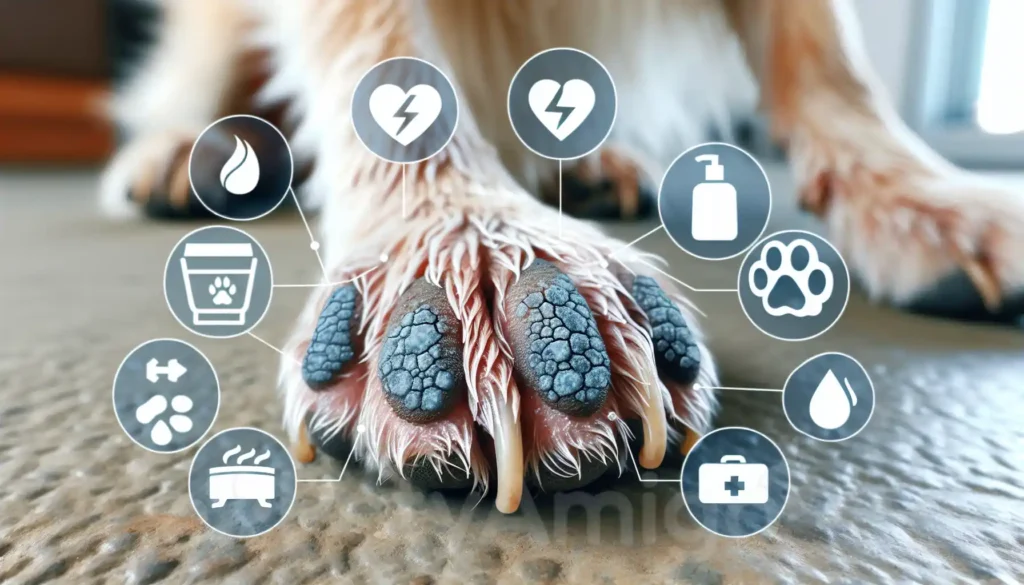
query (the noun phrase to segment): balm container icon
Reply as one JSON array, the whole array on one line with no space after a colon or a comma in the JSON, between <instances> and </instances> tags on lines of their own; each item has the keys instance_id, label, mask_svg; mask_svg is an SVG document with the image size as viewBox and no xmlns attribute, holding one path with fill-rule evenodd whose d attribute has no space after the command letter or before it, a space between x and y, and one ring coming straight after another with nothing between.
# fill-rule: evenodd
<instances>
[{"instance_id":1,"label":"balm container icon","mask_svg":"<svg viewBox=\"0 0 1024 585\"><path fill-rule=\"evenodd\" d=\"M250 243L187 243L180 262L188 303L193 316L193 325L246 325L246 314L249 308L252 292L252 284L258 262Z\"/></svg>"},{"instance_id":2,"label":"balm container icon","mask_svg":"<svg viewBox=\"0 0 1024 585\"><path fill-rule=\"evenodd\" d=\"M705 165L705 181L695 187L692 194L692 238L698 241L734 241L738 235L737 191L733 185L724 181L724 165L719 164L719 155L710 154L695 157L694 161L710 163Z\"/></svg>"}]
</instances>

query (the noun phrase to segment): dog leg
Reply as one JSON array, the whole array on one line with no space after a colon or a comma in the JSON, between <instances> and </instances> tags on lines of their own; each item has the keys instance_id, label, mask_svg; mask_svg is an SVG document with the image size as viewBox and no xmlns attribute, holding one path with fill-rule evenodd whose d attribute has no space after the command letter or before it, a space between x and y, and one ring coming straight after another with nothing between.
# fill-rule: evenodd
<instances>
[{"instance_id":1,"label":"dog leg","mask_svg":"<svg viewBox=\"0 0 1024 585\"><path fill-rule=\"evenodd\" d=\"M637 220L656 216L658 179L654 165L642 156L621 145L604 144L597 152L580 159L564 163L561 184L562 210L570 215L584 219ZM541 198L551 206L559 206L558 175L554 174L541 187Z\"/></svg>"},{"instance_id":2,"label":"dog leg","mask_svg":"<svg viewBox=\"0 0 1024 585\"><path fill-rule=\"evenodd\" d=\"M705 431L715 406L713 395L693 385L714 386L714 370L688 306L670 287L648 278L637 284L627 268L609 266L608 255L624 246L585 223L565 217L560 235L558 213L531 197L514 182L464 106L454 138L443 151L425 162L400 166L379 160L360 145L349 117L349 106L357 80L380 60L403 55L426 58L447 71L447 61L420 33L455 35L439 3L428 16L416 11L424 6L414 2L369 0L343 2L309 1L281 4L294 28L281 50L282 78L296 82L298 107L305 115L297 132L316 143L317 164L309 186L323 202L320 230L328 277L337 284L311 295L283 358L280 382L287 429L301 456L316 451L337 457L355 445L357 458L378 469L381 479L398 475L427 488L495 488L497 509L508 513L518 508L524 479L544 489L564 489L585 483L625 462L629 420L641 421L643 433L639 462L647 468L660 465L673 433L669 420ZM615 257L635 269L643 266L628 249Z\"/></svg>"},{"instance_id":3,"label":"dog leg","mask_svg":"<svg viewBox=\"0 0 1024 585\"><path fill-rule=\"evenodd\" d=\"M770 116L774 135L788 147L802 206L822 217L829 226L831 239L875 299L913 306L939 285L966 274L988 311L998 313L1024 289L1024 265L1018 256L1024 245L1024 195L958 169L937 155L905 126L871 70L861 46L853 7L845 0L726 0L731 19L742 40L751 65L761 80L763 104ZM947 308L954 312L970 312L964 306Z\"/></svg>"},{"instance_id":4,"label":"dog leg","mask_svg":"<svg viewBox=\"0 0 1024 585\"><path fill-rule=\"evenodd\" d=\"M249 96L243 82L253 77L259 61L246 43L246 34L252 25L251 16L240 0L168 0L163 7L164 19L157 44L135 78L111 101L111 116L129 138L107 166L101 182L100 201L103 211L116 216L130 214L141 207L158 214L189 213L191 196L188 176L188 159L191 147L200 132L222 114L227 106Z\"/></svg>"}]
</instances>

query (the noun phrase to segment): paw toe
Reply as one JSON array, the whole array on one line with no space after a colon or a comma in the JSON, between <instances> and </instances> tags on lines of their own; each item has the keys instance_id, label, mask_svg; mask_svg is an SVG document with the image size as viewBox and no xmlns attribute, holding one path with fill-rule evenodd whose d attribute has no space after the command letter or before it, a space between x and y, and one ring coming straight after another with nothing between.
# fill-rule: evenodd
<instances>
[{"instance_id":1,"label":"paw toe","mask_svg":"<svg viewBox=\"0 0 1024 585\"><path fill-rule=\"evenodd\" d=\"M354 341L359 319L356 311L359 295L355 286L350 284L342 287L333 292L319 315L315 330L302 362L302 376L308 386L315 390L323 389L336 379L346 365L352 361L356 355Z\"/></svg>"},{"instance_id":2,"label":"paw toe","mask_svg":"<svg viewBox=\"0 0 1024 585\"><path fill-rule=\"evenodd\" d=\"M420 278L402 296L388 323L388 330L382 347L378 364L378 371L387 401L397 415L407 421L423 423L437 420L449 412L465 391L465 380L462 371L463 348L460 323L450 308L444 290Z\"/></svg>"},{"instance_id":3,"label":"paw toe","mask_svg":"<svg viewBox=\"0 0 1024 585\"><path fill-rule=\"evenodd\" d=\"M515 368L524 388L531 388L551 407L566 414L581 416L591 415L602 407L607 397L611 379L610 359L589 306L570 279L549 262L538 260L525 271L517 282L511 286L506 302L510 342L516 355Z\"/></svg>"},{"instance_id":4,"label":"paw toe","mask_svg":"<svg viewBox=\"0 0 1024 585\"><path fill-rule=\"evenodd\" d=\"M695 337L681 312L655 280L647 276L637 276L632 285L632 294L645 313L650 323L657 368L662 375L682 384L692 383L699 375L701 363L701 353Z\"/></svg>"}]
</instances>

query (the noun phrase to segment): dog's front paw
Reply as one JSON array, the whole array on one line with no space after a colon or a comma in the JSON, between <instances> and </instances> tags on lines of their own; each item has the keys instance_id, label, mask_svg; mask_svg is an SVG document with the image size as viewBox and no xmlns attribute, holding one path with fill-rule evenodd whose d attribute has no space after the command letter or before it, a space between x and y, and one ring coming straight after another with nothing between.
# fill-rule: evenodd
<instances>
[{"instance_id":1,"label":"dog's front paw","mask_svg":"<svg viewBox=\"0 0 1024 585\"><path fill-rule=\"evenodd\" d=\"M563 167L561 178L561 204L565 213L583 219L610 219L637 220L652 217L657 213L657 179L652 172L652 165L646 162L637 154L618 146L606 144L597 151ZM558 176L556 175L542 185L541 198L554 208L559 206Z\"/></svg>"},{"instance_id":2,"label":"dog's front paw","mask_svg":"<svg viewBox=\"0 0 1024 585\"><path fill-rule=\"evenodd\" d=\"M198 133L189 130L152 132L140 135L121 147L105 169L100 184L100 208L109 215L120 216L132 215L141 211L158 216L179 216L188 215L201 211L202 207L191 195L188 169L190 152Z\"/></svg>"},{"instance_id":3,"label":"dog's front paw","mask_svg":"<svg viewBox=\"0 0 1024 585\"><path fill-rule=\"evenodd\" d=\"M306 456L311 453L303 438L324 453L343 457L360 436L357 456L386 475L397 474L427 488L497 487L497 508L509 512L517 508L524 480L545 490L572 489L625 465L630 436L628 421L638 421L644 431L638 461L647 468L660 465L670 440L693 440L686 430L707 431L714 405L714 369L686 301L658 279L631 272L640 262L609 265L607 256L622 245L587 226L568 219L559 238L557 214L526 198L499 209L476 197L472 208L422 208L416 222L383 221L377 230L394 230L386 264L311 298L281 373L289 432ZM327 269L341 279L365 272L365 263L347 260ZM371 258L381 250L360 250Z\"/></svg>"},{"instance_id":4,"label":"dog's front paw","mask_svg":"<svg viewBox=\"0 0 1024 585\"><path fill-rule=\"evenodd\" d=\"M918 309L967 317L987 312L991 316L1019 314L1024 286L1024 263L1019 256L1024 247L1024 191L1018 192L952 166L911 137L898 137L880 123L873 129L869 126L838 140L797 136L791 146L801 205L822 217L828 225L831 241L841 250L852 271L875 298Z\"/></svg>"}]
</instances>

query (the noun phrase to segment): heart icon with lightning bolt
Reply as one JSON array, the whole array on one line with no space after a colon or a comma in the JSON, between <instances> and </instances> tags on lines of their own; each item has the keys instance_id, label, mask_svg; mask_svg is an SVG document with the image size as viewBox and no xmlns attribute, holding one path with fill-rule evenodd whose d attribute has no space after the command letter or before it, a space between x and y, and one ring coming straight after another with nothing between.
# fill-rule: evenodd
<instances>
[{"instance_id":1,"label":"heart icon with lightning bolt","mask_svg":"<svg viewBox=\"0 0 1024 585\"><path fill-rule=\"evenodd\" d=\"M595 104L595 93L591 85L580 79L573 79L561 84L548 78L535 82L528 93L528 101L531 109L538 119L559 141L563 141L576 130L591 113Z\"/></svg>"},{"instance_id":2,"label":"heart icon with lightning bolt","mask_svg":"<svg viewBox=\"0 0 1024 585\"><path fill-rule=\"evenodd\" d=\"M369 99L369 108L374 121L392 138L404 146L407 146L422 135L440 115L442 104L440 93L431 86L422 84L414 86L406 92L396 85L384 84L374 89Z\"/></svg>"}]
</instances>

